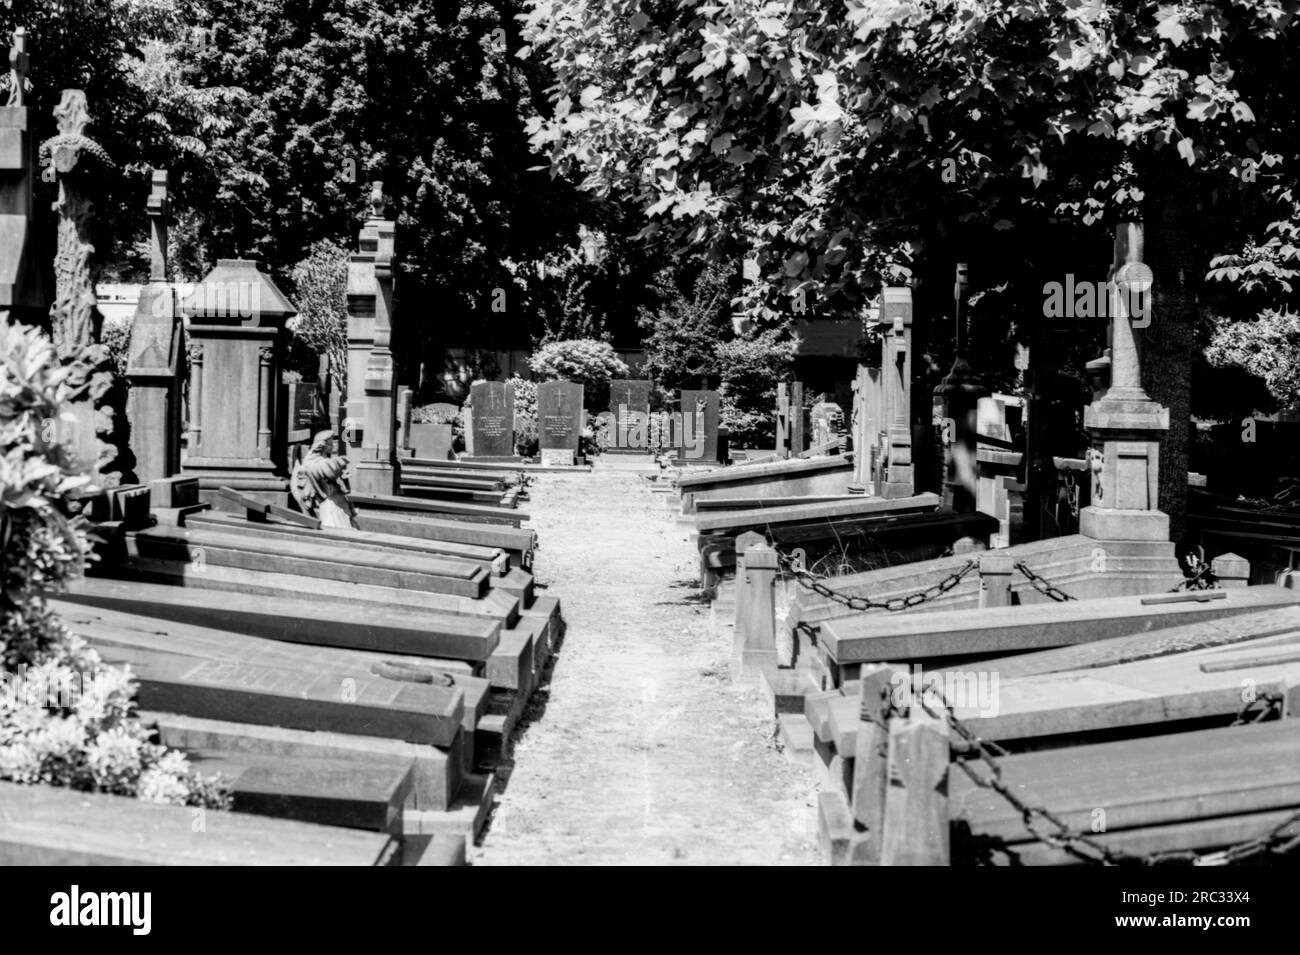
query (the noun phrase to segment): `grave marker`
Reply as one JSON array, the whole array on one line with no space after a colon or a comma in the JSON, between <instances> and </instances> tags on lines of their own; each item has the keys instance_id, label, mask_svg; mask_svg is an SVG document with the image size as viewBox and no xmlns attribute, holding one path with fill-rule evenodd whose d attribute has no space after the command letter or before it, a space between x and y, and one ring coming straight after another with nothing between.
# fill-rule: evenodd
<instances>
[{"instance_id":1,"label":"grave marker","mask_svg":"<svg viewBox=\"0 0 1300 955\"><path fill-rule=\"evenodd\" d=\"M537 391L539 445L543 465L573 465L575 455L579 448L582 426L584 389L581 384L567 381L548 381L538 384Z\"/></svg>"},{"instance_id":2,"label":"grave marker","mask_svg":"<svg viewBox=\"0 0 1300 955\"><path fill-rule=\"evenodd\" d=\"M1093 443L1089 453L1093 484L1090 504L1080 512L1080 533L1095 539L1169 541L1169 517L1158 509L1159 441L1169 427L1169 410L1151 400L1141 385L1138 345L1129 309L1123 302L1128 293L1112 280L1113 296L1110 321L1111 355L1111 381L1104 394L1085 408L1084 423ZM1116 226L1112 279L1142 267L1143 229L1141 223L1122 223Z\"/></svg>"},{"instance_id":3,"label":"grave marker","mask_svg":"<svg viewBox=\"0 0 1300 955\"><path fill-rule=\"evenodd\" d=\"M514 386L505 382L477 382L471 386L470 430L473 436L473 457L477 459L494 460L515 460L514 429Z\"/></svg>"},{"instance_id":4,"label":"grave marker","mask_svg":"<svg viewBox=\"0 0 1300 955\"><path fill-rule=\"evenodd\" d=\"M386 217L387 204L381 182L372 183L370 215L359 235L359 251L350 257L348 283L349 398L346 411L350 426L344 429L348 456L353 462L353 488L361 493L398 494L397 458L397 383L391 347L393 328L393 262L396 222Z\"/></svg>"},{"instance_id":5,"label":"grave marker","mask_svg":"<svg viewBox=\"0 0 1300 955\"><path fill-rule=\"evenodd\" d=\"M182 326L177 310L174 289L168 283L168 217L170 213L167 170L154 169L146 211L150 220L151 262L150 281L141 291L130 334L126 375L131 385L128 404L132 450L136 459L136 475L142 483L172 476L180 471L181 410L180 406Z\"/></svg>"},{"instance_id":6,"label":"grave marker","mask_svg":"<svg viewBox=\"0 0 1300 955\"><path fill-rule=\"evenodd\" d=\"M714 390L682 390L681 395L681 440L676 448L678 462L684 464L718 464L718 438L720 411L720 394Z\"/></svg>"},{"instance_id":7,"label":"grave marker","mask_svg":"<svg viewBox=\"0 0 1300 955\"><path fill-rule=\"evenodd\" d=\"M14 31L10 59L12 70L8 103L0 108L0 313L8 312L12 318L31 323L40 322L45 312L45 305L39 270L36 266L32 247L33 161L28 110L25 104L24 84L29 61L26 32L20 27Z\"/></svg>"},{"instance_id":8,"label":"grave marker","mask_svg":"<svg viewBox=\"0 0 1300 955\"><path fill-rule=\"evenodd\" d=\"M645 454L648 448L648 423L652 382L644 379L626 379L610 381L610 405L609 410L614 417L614 433L608 436L608 444L603 450L608 453Z\"/></svg>"},{"instance_id":9,"label":"grave marker","mask_svg":"<svg viewBox=\"0 0 1300 955\"><path fill-rule=\"evenodd\" d=\"M188 353L191 365L190 414L188 452L181 468L186 475L198 477L203 501L215 502L218 489L224 485L270 503L288 505L288 476L283 447L275 448L272 439L285 345L284 324L296 310L254 260L222 259L182 303L182 311L190 316Z\"/></svg>"}]
</instances>

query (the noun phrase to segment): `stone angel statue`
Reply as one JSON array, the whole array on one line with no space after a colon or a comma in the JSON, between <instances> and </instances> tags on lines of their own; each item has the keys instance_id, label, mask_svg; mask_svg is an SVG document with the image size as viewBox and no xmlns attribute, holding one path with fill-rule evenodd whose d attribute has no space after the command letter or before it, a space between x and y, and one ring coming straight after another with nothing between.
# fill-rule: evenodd
<instances>
[{"instance_id":1,"label":"stone angel statue","mask_svg":"<svg viewBox=\"0 0 1300 955\"><path fill-rule=\"evenodd\" d=\"M344 473L348 463L347 458L332 454L334 439L332 433L327 430L315 434L308 455L294 468L290 481L290 491L304 514L318 518L323 528L357 528L355 511L347 497L349 489Z\"/></svg>"}]
</instances>

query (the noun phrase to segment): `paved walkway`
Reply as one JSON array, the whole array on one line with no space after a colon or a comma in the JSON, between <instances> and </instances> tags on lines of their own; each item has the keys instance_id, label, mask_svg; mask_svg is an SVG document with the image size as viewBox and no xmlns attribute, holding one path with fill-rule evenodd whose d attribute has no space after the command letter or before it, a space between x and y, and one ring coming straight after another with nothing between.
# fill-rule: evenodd
<instances>
[{"instance_id":1,"label":"paved walkway","mask_svg":"<svg viewBox=\"0 0 1300 955\"><path fill-rule=\"evenodd\" d=\"M764 717L756 687L732 685L727 675L728 646L709 631L707 605L698 600L694 552L687 540L688 526L674 523L663 501L631 473L598 470L589 474L543 475L524 504L540 537L537 577L559 599L569 628L545 687L504 771L505 785L481 846L470 851L473 864L817 864L814 787L811 771L790 763L772 741L772 719Z\"/></svg>"}]
</instances>

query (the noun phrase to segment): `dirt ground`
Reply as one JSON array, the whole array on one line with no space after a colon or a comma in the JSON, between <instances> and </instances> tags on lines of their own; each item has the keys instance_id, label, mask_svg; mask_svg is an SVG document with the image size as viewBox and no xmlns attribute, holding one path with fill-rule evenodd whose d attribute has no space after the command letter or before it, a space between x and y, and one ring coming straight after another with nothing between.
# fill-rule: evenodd
<instances>
[{"instance_id":1,"label":"dirt ground","mask_svg":"<svg viewBox=\"0 0 1300 955\"><path fill-rule=\"evenodd\" d=\"M536 573L547 594L559 597L568 630L549 674L500 774L498 802L480 846L470 851L470 862L480 865L555 864L632 864L817 865L814 786L811 770L791 763L778 748L756 686L733 684L727 674L727 638L711 635L707 604L700 601L688 525L674 523L663 500L632 473L596 470L589 474L542 475L525 505L540 539Z\"/></svg>"}]
</instances>

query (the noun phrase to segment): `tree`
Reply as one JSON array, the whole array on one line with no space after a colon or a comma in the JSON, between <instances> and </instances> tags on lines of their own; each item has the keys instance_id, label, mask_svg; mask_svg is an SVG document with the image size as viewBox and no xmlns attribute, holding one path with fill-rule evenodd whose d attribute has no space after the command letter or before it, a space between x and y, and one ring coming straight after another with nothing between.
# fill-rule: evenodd
<instances>
[{"instance_id":1,"label":"tree","mask_svg":"<svg viewBox=\"0 0 1300 955\"><path fill-rule=\"evenodd\" d=\"M1068 227L1105 250L1111 223L1138 215L1150 223L1147 255L1157 281L1154 322L1146 337L1145 376L1152 396L1170 406L1173 425L1162 449L1162 505L1180 528L1197 285L1214 250L1205 249L1206 222L1237 223L1275 203L1248 175L1261 164L1286 169L1281 185L1290 188L1299 137L1277 78L1294 74L1293 4L1265 0L1210 4L963 0L867 0L659 5L632 0L530 0L523 35L557 74L550 115L531 121L532 142L547 153L557 174L578 176L593 193L633 195L647 216L646 235L667 234L723 253L747 246L760 272L739 303L748 314L773 321L788 320L790 299L802 289L831 310L855 310L883 283L914 279L923 336L927 318L944 314L953 261L972 252L987 287L1041 282L1042 251Z\"/></svg>"},{"instance_id":2,"label":"tree","mask_svg":"<svg viewBox=\"0 0 1300 955\"><path fill-rule=\"evenodd\" d=\"M297 315L290 319L288 326L294 337L314 353L327 359L329 374L341 391L341 401L347 394L347 287L349 253L331 240L321 240L312 246L307 256L293 267L291 274L296 290Z\"/></svg>"}]
</instances>

